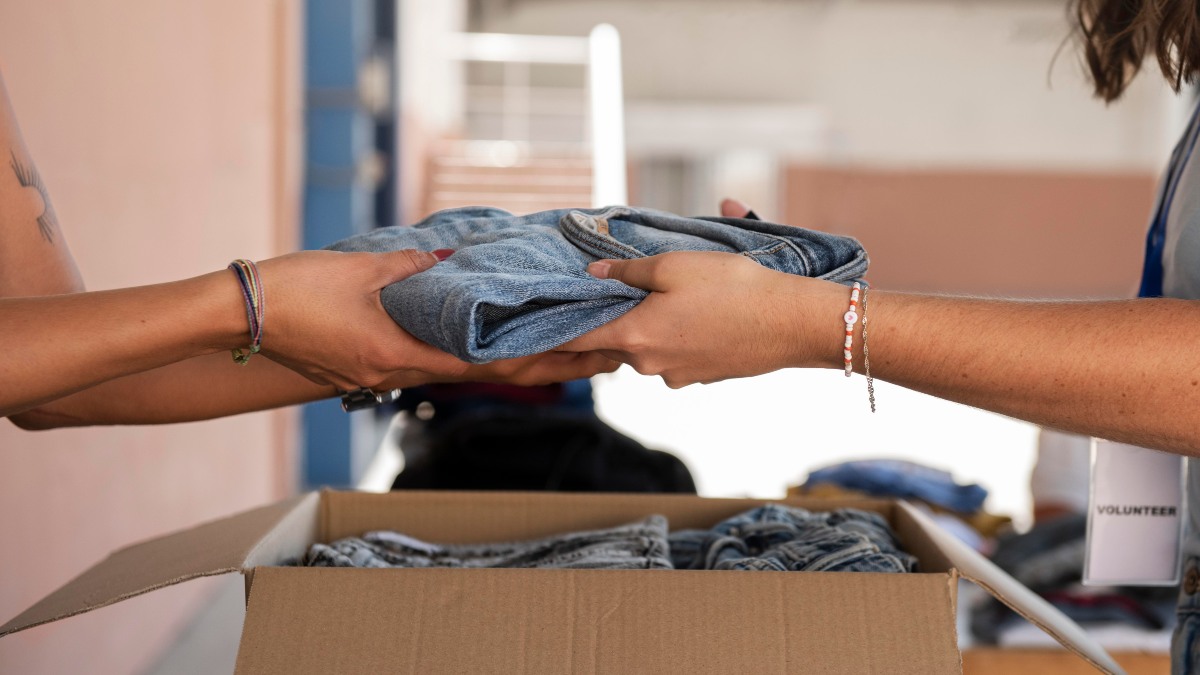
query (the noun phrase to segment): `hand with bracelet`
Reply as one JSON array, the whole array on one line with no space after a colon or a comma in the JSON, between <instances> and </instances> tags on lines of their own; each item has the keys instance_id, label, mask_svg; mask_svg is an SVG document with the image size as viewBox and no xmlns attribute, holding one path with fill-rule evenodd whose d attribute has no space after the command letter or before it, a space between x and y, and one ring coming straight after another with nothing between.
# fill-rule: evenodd
<instances>
[{"instance_id":1,"label":"hand with bracelet","mask_svg":"<svg viewBox=\"0 0 1200 675\"><path fill-rule=\"evenodd\" d=\"M223 270L187 280L138 288L36 297L0 298L0 353L10 355L0 360L0 412L29 429L95 423L171 422L205 418L319 399L362 387L381 390L436 381L499 379L530 384L587 376L616 366L602 357L555 354L479 366L467 364L420 341L400 329L380 306L379 288L436 264L433 254L413 251L377 254L312 251L287 255L257 264L264 294L261 354L239 366L229 352L246 349L252 339L243 291L233 271Z\"/></svg>"},{"instance_id":2,"label":"hand with bracelet","mask_svg":"<svg viewBox=\"0 0 1200 675\"><path fill-rule=\"evenodd\" d=\"M711 252L676 252L635 260L607 260L594 263L588 269L595 277L615 279L653 293L624 316L559 348L568 351L597 351L615 360L630 364L641 374L660 375L670 388L761 374L789 367L841 367L843 360L844 325L842 321L851 293L845 285L773 271L742 255ZM726 199L721 208L723 217L746 217L750 210L739 202ZM812 321L813 316L827 317L822 321Z\"/></svg>"},{"instance_id":3,"label":"hand with bracelet","mask_svg":"<svg viewBox=\"0 0 1200 675\"><path fill-rule=\"evenodd\" d=\"M585 377L616 366L600 355L552 354L472 366L423 343L399 328L382 308L379 292L385 285L432 267L438 260L429 252L355 253L307 251L218 270L194 278L143 287L86 292L51 205L49 194L22 139L1 78L0 83L0 202L0 415L27 429L94 424L165 423L205 419L337 396L340 391L370 388L380 391L434 381L480 380L535 384ZM230 353L239 349L245 365L238 365Z\"/></svg>"},{"instance_id":4,"label":"hand with bracelet","mask_svg":"<svg viewBox=\"0 0 1200 675\"><path fill-rule=\"evenodd\" d=\"M869 348L872 376L912 389L1052 427L1200 457L1200 428L1194 413L1200 407L1200 351L1189 346L1200 331L1200 301L1162 298L1110 301L1020 301L910 294L871 288L869 303ZM839 284L772 271L743 256L723 253L677 252L633 260L598 261L588 268L594 276L616 280L653 292L628 314L559 348L568 351L593 351L630 365L643 374L660 375L671 388L761 374L785 368L844 368L847 331L852 330L851 365L857 373L865 371L863 323L846 321L852 290ZM722 206L722 216L745 217L748 208L729 199ZM1177 339L1163 339L1166 326Z\"/></svg>"}]
</instances>

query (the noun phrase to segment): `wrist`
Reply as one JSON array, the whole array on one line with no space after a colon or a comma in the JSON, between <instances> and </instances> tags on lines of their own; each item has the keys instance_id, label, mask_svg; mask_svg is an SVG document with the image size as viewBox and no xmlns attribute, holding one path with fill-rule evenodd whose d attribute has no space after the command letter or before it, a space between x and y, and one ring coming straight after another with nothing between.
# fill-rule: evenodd
<instances>
[{"instance_id":1,"label":"wrist","mask_svg":"<svg viewBox=\"0 0 1200 675\"><path fill-rule=\"evenodd\" d=\"M251 332L246 310L246 305L241 285L234 273L229 270L223 270L203 275L191 280L198 288L194 297L204 298L204 304L201 309L203 335L202 340L207 354L244 347L249 343Z\"/></svg>"},{"instance_id":2,"label":"wrist","mask_svg":"<svg viewBox=\"0 0 1200 675\"><path fill-rule=\"evenodd\" d=\"M845 323L844 317L850 302L850 288L837 283L804 278L793 277L794 301L787 305L796 309L784 313L790 321L787 343L790 347L788 358L790 367L842 369L844 365ZM856 338L854 348L856 353L860 347Z\"/></svg>"}]
</instances>

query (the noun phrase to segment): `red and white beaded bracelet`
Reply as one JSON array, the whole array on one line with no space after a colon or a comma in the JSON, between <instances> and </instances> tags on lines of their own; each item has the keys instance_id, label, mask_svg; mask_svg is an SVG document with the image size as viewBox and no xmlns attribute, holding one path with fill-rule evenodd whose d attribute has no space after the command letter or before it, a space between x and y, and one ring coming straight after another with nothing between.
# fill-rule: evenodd
<instances>
[{"instance_id":1,"label":"red and white beaded bracelet","mask_svg":"<svg viewBox=\"0 0 1200 675\"><path fill-rule=\"evenodd\" d=\"M859 319L858 308L861 286L860 282L854 282L852 286L850 305L848 311L844 314L845 328L844 357L845 377L851 377L853 370L853 365L852 363L853 353L852 349L854 336L854 328Z\"/></svg>"}]
</instances>

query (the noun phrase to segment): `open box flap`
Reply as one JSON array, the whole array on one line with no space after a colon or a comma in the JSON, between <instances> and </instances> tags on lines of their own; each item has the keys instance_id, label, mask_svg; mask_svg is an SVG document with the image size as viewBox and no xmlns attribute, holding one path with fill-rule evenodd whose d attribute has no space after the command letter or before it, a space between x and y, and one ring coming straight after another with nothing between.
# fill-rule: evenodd
<instances>
[{"instance_id":1,"label":"open box flap","mask_svg":"<svg viewBox=\"0 0 1200 675\"><path fill-rule=\"evenodd\" d=\"M1101 646L1078 625L1056 608L991 562L939 527L924 513L909 503L898 502L898 511L909 519L911 523L924 530L926 535L940 550L962 577L974 582L1004 604L1054 638L1065 647L1105 673L1124 675L1124 671Z\"/></svg>"},{"instance_id":2,"label":"open box flap","mask_svg":"<svg viewBox=\"0 0 1200 675\"><path fill-rule=\"evenodd\" d=\"M127 547L115 552L1 627L0 637L25 629L103 607L154 590L199 577L238 572L256 565L274 563L295 548L294 556L302 552L309 540L308 532L315 530L319 494L309 493L278 503L262 507Z\"/></svg>"}]
</instances>

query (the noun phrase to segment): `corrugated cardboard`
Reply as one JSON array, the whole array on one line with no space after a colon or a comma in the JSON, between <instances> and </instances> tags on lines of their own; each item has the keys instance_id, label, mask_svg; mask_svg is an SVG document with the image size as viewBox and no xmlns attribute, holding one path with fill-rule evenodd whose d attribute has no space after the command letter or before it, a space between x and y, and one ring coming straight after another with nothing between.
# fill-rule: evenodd
<instances>
[{"instance_id":1,"label":"corrugated cardboard","mask_svg":"<svg viewBox=\"0 0 1200 675\"><path fill-rule=\"evenodd\" d=\"M982 647L974 647L963 651L964 675L1010 675L1014 673L1034 675L1045 673L1057 675L1093 675L1096 671L1089 664L1062 650ZM1170 655L1166 653L1120 652L1111 654L1129 675L1164 675L1171 672Z\"/></svg>"},{"instance_id":2,"label":"corrugated cardboard","mask_svg":"<svg viewBox=\"0 0 1200 675\"><path fill-rule=\"evenodd\" d=\"M796 499L786 502L818 510L846 506L878 511L890 520L905 548L921 559L921 573L907 574L553 570L351 569L278 567L316 541L328 541L374 529L393 529L430 541L457 543L536 538L566 531L616 526L655 512L667 516L673 528L706 527L763 502L668 495L613 495L417 492L377 494L326 491L314 493L122 549L0 628L0 636L86 611L192 578L238 571L247 576L247 615L238 657L237 673L728 673L962 673L955 632L955 594L959 575L978 583L1102 672L1121 673L1119 666L1074 623L903 502L878 501L834 502Z\"/></svg>"}]
</instances>

